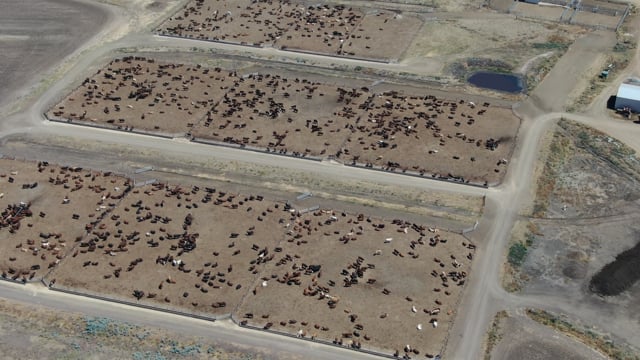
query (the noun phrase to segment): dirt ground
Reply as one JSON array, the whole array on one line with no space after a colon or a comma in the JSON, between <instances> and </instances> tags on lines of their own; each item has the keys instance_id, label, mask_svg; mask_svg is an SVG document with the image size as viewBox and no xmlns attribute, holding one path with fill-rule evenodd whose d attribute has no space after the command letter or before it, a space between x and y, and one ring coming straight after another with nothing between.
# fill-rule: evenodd
<instances>
[{"instance_id":1,"label":"dirt ground","mask_svg":"<svg viewBox=\"0 0 640 360\"><path fill-rule=\"evenodd\" d=\"M555 141L555 153L564 154L548 187L548 204L543 218L530 218L526 220L532 224L531 242L519 273L528 281L523 282L522 294L529 295L556 296L561 293L564 301L578 304L587 311L592 311L608 323L615 324L618 333L629 334L628 343L634 343L639 318L636 311L640 289L632 264L617 269L618 273L608 275L612 286L627 289L619 295L600 297L590 291L590 281L605 265L614 261L617 255L637 245L640 231L638 224L639 175L637 165L638 160L631 150L618 141L594 130L562 120ZM550 174L543 172L540 179L545 179Z\"/></svg>"},{"instance_id":2,"label":"dirt ground","mask_svg":"<svg viewBox=\"0 0 640 360\"><path fill-rule=\"evenodd\" d=\"M462 237L398 220L391 222L328 211L317 211L295 220L286 238L289 254L280 254L264 269L264 287L258 282L256 292L249 293L235 315L240 319L246 319L250 325L270 326L274 329L338 342L346 345L357 344L367 348L403 351L406 344L424 354L439 354L456 310L456 305L474 252ZM318 272L303 271L307 267L322 265ZM300 281L291 283L292 278Z\"/></svg>"},{"instance_id":3,"label":"dirt ground","mask_svg":"<svg viewBox=\"0 0 640 360\"><path fill-rule=\"evenodd\" d=\"M339 5L319 5L309 2L291 3L287 1L263 2L255 2L247 0L231 2L223 0L195 0L186 4L183 9L169 19L158 29L159 33L191 38L246 44L275 46L279 48L347 56L389 60L398 59L422 23L416 14L402 14L395 12L365 8L361 9Z\"/></svg>"},{"instance_id":4,"label":"dirt ground","mask_svg":"<svg viewBox=\"0 0 640 360\"><path fill-rule=\"evenodd\" d=\"M415 351L436 354L440 351L456 311L457 302L469 271L475 248L461 236L427 225L396 219L385 219L327 209L305 210L299 198L295 209L285 203L258 195L245 195L218 188L157 184L129 188L123 178L82 170L72 171L41 163L42 172L28 168L34 164L3 159L4 167L14 169L2 179L22 188L20 175L33 181L55 173L61 177L67 172L73 182L96 175L92 188L96 203L84 193L84 201L74 196L81 191L71 191L63 205L58 205L68 189L42 185L24 191L41 191L30 196L32 211L49 210L37 204L63 207L69 203L80 216L76 237L67 241L62 235L55 245L43 231L60 231L68 212L50 210L54 215L26 217L12 234L8 226L2 227L5 249L4 270L28 268L35 260L43 265L31 273L33 281L44 275L46 261L31 253L50 255L48 251L58 251L60 255L46 281L56 287L65 288L195 313L212 315L233 313L240 322L249 312L257 314L251 323L260 326L277 319L273 328L329 340L337 339L345 344L386 351L402 350L408 342ZM15 246L15 240L29 238L25 231L43 237L27 251ZM103 220L88 224L83 220L95 212L106 214ZM3 203L14 203L19 191L14 190L2 196ZM25 226L33 218L33 227ZM344 250L335 254L336 246ZM3 220L12 220L3 213ZM112 204L106 199L119 200Z\"/></svg>"},{"instance_id":5,"label":"dirt ground","mask_svg":"<svg viewBox=\"0 0 640 360\"><path fill-rule=\"evenodd\" d=\"M136 188L122 205L110 213L109 217L81 243L72 256L49 277L58 286L87 290L91 292L112 294L131 301L135 290L144 292L142 298L170 307L185 308L188 312L216 314L230 313L247 291L263 267L260 252L267 250L267 258L283 237L278 234L278 221L284 211L283 205L263 200L259 195L243 196L221 190L158 184ZM92 270L81 274L77 270L87 266Z\"/></svg>"},{"instance_id":6,"label":"dirt ground","mask_svg":"<svg viewBox=\"0 0 640 360\"><path fill-rule=\"evenodd\" d=\"M615 30L618 23L621 19L627 6L626 4L595 0L581 2L577 11L573 6L567 9L568 2L563 6L545 6L521 2L517 2L511 9L511 13L521 16L551 21L560 21L592 27L603 27L611 30Z\"/></svg>"},{"instance_id":7,"label":"dirt ground","mask_svg":"<svg viewBox=\"0 0 640 360\"><path fill-rule=\"evenodd\" d=\"M6 159L0 159L0 183L2 220L0 228L0 243L1 249L0 266L3 277L19 280L39 279L63 259L78 239L84 235L85 227L96 221L105 213L116 206L119 200L131 185L127 179L98 171L84 170L47 165L42 163L17 161Z\"/></svg>"},{"instance_id":8,"label":"dirt ground","mask_svg":"<svg viewBox=\"0 0 640 360\"><path fill-rule=\"evenodd\" d=\"M230 81L228 75L218 68L212 69L204 68L199 65L190 66L181 64L161 64L152 59L140 57L127 57L120 59L115 59L91 78L86 78L80 86L59 104L49 111L50 119L64 119L111 127L124 130L138 129L150 132L177 135L183 134L208 112L222 97Z\"/></svg>"},{"instance_id":9,"label":"dirt ground","mask_svg":"<svg viewBox=\"0 0 640 360\"><path fill-rule=\"evenodd\" d=\"M511 71L526 74L523 68L527 62L536 57L549 51L545 44L561 40L570 43L585 31L577 26L561 24L551 24L515 18L511 15L498 15L479 11L472 14L462 13L455 17L431 19L425 22L423 26L417 33L412 43L407 50L401 63L414 68L420 67L423 62L427 61L439 64L439 71L433 71L433 75L451 82L462 82L451 71L452 65L467 59L476 58L491 59L503 61L511 66Z\"/></svg>"},{"instance_id":10,"label":"dirt ground","mask_svg":"<svg viewBox=\"0 0 640 360\"><path fill-rule=\"evenodd\" d=\"M511 12L519 16L525 17L529 17L549 21L560 21L561 16L568 16L564 14L571 14L572 12L570 9L565 12L565 8L560 6L542 6L535 4L531 4L523 2L517 2L516 5L511 8Z\"/></svg>"},{"instance_id":11,"label":"dirt ground","mask_svg":"<svg viewBox=\"0 0 640 360\"><path fill-rule=\"evenodd\" d=\"M439 224L441 228L459 231L473 225L479 218L483 208L483 197L424 190L417 193L413 189L358 179L354 180L325 175L311 171L289 169L256 163L239 166L237 162L211 158L207 156L195 157L189 154L175 153L160 157L155 150L67 137L13 136L4 140L3 149L4 155L46 160L52 163L66 162L86 167L95 167L129 175L139 182L155 178L166 183L187 183L200 186L223 187L232 192L253 193L258 189L267 197L291 202L295 206L301 206L292 194L310 191L315 196L302 202L329 208L336 208L353 213L365 213L378 217L402 218L413 221L422 221ZM151 165L155 170L136 175L134 171Z\"/></svg>"},{"instance_id":12,"label":"dirt ground","mask_svg":"<svg viewBox=\"0 0 640 360\"><path fill-rule=\"evenodd\" d=\"M94 34L94 29L99 29L107 20L107 14L97 7L90 4L64 0L44 0L32 1L27 3L2 0L0 5L3 9L0 19L2 26L2 35L0 35L0 68L1 80L3 85L0 89L0 109L12 101L25 94L35 77L48 69L74 50L77 43L82 43ZM15 92L22 87L24 92Z\"/></svg>"},{"instance_id":13,"label":"dirt ground","mask_svg":"<svg viewBox=\"0 0 640 360\"><path fill-rule=\"evenodd\" d=\"M367 87L353 88L337 85L347 80L326 78L323 83L296 73L269 72L265 69L249 68L243 70L244 74L218 68L211 69L200 66L163 63L141 57L127 57L114 60L104 69L86 81L69 96L49 111L50 118L105 126L128 131L134 130L176 136L186 133L199 140L225 143L296 156L337 157L346 163L481 184L497 184L504 175L520 121L508 109L492 106L487 102L476 104L469 100L442 99L432 95L405 95L401 88L378 94Z\"/></svg>"},{"instance_id":14,"label":"dirt ground","mask_svg":"<svg viewBox=\"0 0 640 360\"><path fill-rule=\"evenodd\" d=\"M564 359L578 360L583 359L605 359L608 358L572 338L538 323L521 314L512 314L500 321L499 327L500 339L489 357L493 360L512 359L516 357L523 360Z\"/></svg>"},{"instance_id":15,"label":"dirt ground","mask_svg":"<svg viewBox=\"0 0 640 360\"><path fill-rule=\"evenodd\" d=\"M506 165L515 144L515 137L520 123L508 109L493 107L488 103L478 104L471 102L440 99L434 96L418 97L391 92L381 94L369 99L365 105L368 110L356 125L356 129L344 145L340 158L348 162L359 163L391 170L406 171L431 174L435 177L453 178L462 182L493 184L498 183L506 171Z\"/></svg>"}]
</instances>

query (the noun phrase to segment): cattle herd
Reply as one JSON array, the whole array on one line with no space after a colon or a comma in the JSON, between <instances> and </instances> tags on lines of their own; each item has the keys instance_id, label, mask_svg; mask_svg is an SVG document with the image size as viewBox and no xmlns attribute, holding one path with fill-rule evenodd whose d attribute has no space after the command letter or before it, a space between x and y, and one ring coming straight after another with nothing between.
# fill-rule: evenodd
<instances>
[{"instance_id":1,"label":"cattle herd","mask_svg":"<svg viewBox=\"0 0 640 360\"><path fill-rule=\"evenodd\" d=\"M20 281L37 280L44 277L55 286L200 314L218 315L231 313L242 324L285 331L298 336L323 339L345 346L432 355L440 350L456 310L456 305L469 270L475 247L459 235L399 219L383 219L329 209L302 212L291 207L290 203L213 187L159 183L137 186L122 176L72 167L0 159L0 173L2 215L0 226L0 269L4 278Z\"/></svg>"},{"instance_id":2,"label":"cattle herd","mask_svg":"<svg viewBox=\"0 0 640 360\"><path fill-rule=\"evenodd\" d=\"M505 164L512 150L519 122L509 109L461 99L443 99L431 94L405 93L401 90L375 91L365 86L353 88L310 79L299 74L265 70L243 74L233 71L194 65L164 63L142 57L126 57L114 60L90 78L86 78L76 90L49 111L48 117L62 121L88 123L122 130L178 136L185 135L196 140L303 157L333 157L347 164L477 184L493 184L499 182L506 170Z\"/></svg>"},{"instance_id":3,"label":"cattle herd","mask_svg":"<svg viewBox=\"0 0 640 360\"><path fill-rule=\"evenodd\" d=\"M358 9L344 5L312 4L282 0L269 1L243 0L236 1L216 0L192 0L157 29L159 34L213 41L218 41L257 46L270 46L282 49L298 50L331 55L375 59L386 61L398 59L420 28L423 22L418 15L378 9Z\"/></svg>"}]
</instances>

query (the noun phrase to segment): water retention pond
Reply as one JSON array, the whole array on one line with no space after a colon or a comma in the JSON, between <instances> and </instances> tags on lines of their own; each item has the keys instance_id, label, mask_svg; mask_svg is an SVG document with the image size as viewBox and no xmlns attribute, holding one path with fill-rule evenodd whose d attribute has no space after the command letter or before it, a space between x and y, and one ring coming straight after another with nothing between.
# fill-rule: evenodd
<instances>
[{"instance_id":1,"label":"water retention pond","mask_svg":"<svg viewBox=\"0 0 640 360\"><path fill-rule=\"evenodd\" d=\"M524 89L524 83L522 77L518 75L506 73L502 73L479 71L471 75L467 80L471 84L477 87L489 89L503 92L514 93L521 93Z\"/></svg>"}]
</instances>

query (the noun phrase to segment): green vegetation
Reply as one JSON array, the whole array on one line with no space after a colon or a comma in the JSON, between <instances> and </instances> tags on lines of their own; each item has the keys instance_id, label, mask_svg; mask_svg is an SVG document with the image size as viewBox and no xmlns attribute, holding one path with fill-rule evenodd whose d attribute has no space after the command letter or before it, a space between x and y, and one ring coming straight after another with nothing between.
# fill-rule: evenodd
<instances>
[{"instance_id":1,"label":"green vegetation","mask_svg":"<svg viewBox=\"0 0 640 360\"><path fill-rule=\"evenodd\" d=\"M544 236L537 225L530 221L525 223L521 219L514 227L513 237L507 255L507 259L502 277L502 284L506 291L511 292L516 292L520 290L524 284L528 281L528 277L519 269L526 259L529 250L535 243L536 236Z\"/></svg>"},{"instance_id":2,"label":"green vegetation","mask_svg":"<svg viewBox=\"0 0 640 360\"><path fill-rule=\"evenodd\" d=\"M549 50L560 50L564 51L565 50L569 47L569 43L563 42L558 42L548 41L550 42L540 43L534 43L533 42L532 47L536 49Z\"/></svg>"},{"instance_id":3,"label":"green vegetation","mask_svg":"<svg viewBox=\"0 0 640 360\"><path fill-rule=\"evenodd\" d=\"M449 70L455 78L461 81L466 81L466 78L471 74L478 71L486 71L500 73L510 73L514 70L512 65L502 60L486 58L472 57L454 63L449 66Z\"/></svg>"},{"instance_id":4,"label":"green vegetation","mask_svg":"<svg viewBox=\"0 0 640 360\"><path fill-rule=\"evenodd\" d=\"M527 245L518 242L511 245L509 249L508 258L509 263L513 266L519 267L523 262L526 256L527 252Z\"/></svg>"},{"instance_id":5,"label":"green vegetation","mask_svg":"<svg viewBox=\"0 0 640 360\"><path fill-rule=\"evenodd\" d=\"M608 337L602 334L597 333L590 329L574 325L567 320L565 316L561 316L539 309L527 309L526 314L533 320L539 323L552 328L574 338L586 345L591 347L613 359L618 360L640 360L637 349L632 348L626 344L616 343Z\"/></svg>"}]
</instances>

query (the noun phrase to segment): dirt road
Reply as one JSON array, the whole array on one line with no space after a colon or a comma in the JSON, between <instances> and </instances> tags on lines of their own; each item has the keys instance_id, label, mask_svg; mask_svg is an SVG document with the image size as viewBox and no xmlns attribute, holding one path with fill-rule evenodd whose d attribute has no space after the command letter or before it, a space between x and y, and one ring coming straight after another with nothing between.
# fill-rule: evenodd
<instances>
[{"instance_id":1,"label":"dirt road","mask_svg":"<svg viewBox=\"0 0 640 360\"><path fill-rule=\"evenodd\" d=\"M164 313L86 298L82 298L48 290L43 285L19 285L6 282L0 282L0 293L2 298L22 303L41 305L49 309L77 313L82 313L89 316L106 317L120 321L170 330L187 335L202 336L231 344L240 344L247 347L297 354L303 358L312 351L314 359L373 359L378 357L352 351L342 348L324 345L276 335L264 332L249 330L236 326L229 320L212 322Z\"/></svg>"}]
</instances>

